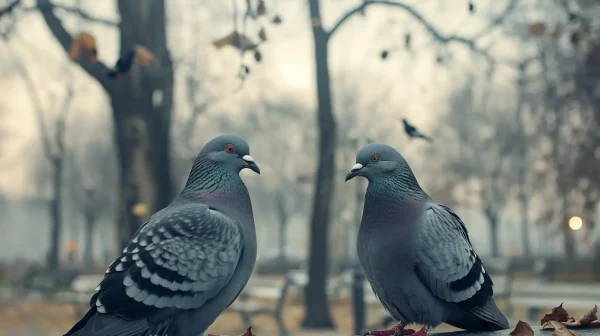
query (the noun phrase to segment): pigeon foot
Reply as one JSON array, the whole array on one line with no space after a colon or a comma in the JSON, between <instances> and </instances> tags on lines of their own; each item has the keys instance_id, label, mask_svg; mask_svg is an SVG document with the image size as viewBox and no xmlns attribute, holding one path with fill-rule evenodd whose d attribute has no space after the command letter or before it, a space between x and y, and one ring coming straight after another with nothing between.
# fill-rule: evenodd
<instances>
[{"instance_id":1,"label":"pigeon foot","mask_svg":"<svg viewBox=\"0 0 600 336\"><path fill-rule=\"evenodd\" d=\"M377 330L366 331L363 336L418 336L426 336L427 334L424 328L416 332L411 329L404 329L403 323L399 322L397 325L389 329Z\"/></svg>"}]
</instances>

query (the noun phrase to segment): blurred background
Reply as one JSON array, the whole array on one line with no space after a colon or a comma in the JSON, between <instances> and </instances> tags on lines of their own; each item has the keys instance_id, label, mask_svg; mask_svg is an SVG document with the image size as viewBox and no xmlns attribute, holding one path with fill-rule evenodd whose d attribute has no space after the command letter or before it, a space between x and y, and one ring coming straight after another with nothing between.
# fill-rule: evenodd
<instances>
[{"instance_id":1,"label":"blurred background","mask_svg":"<svg viewBox=\"0 0 600 336\"><path fill-rule=\"evenodd\" d=\"M285 335L315 328L333 335L351 335L355 328L386 325L386 315L356 271L355 243L366 185L364 181L343 182L359 147L373 141L388 143L404 154L425 190L437 201L451 207L464 219L474 245L494 277L497 302L511 320L535 320L562 301L571 315L583 314L600 301L600 242L598 238L600 183L600 2L592 0L263 0L203 1L181 0L53 1L45 0L0 0L0 335L63 335L86 310L87 301L106 269L141 223L170 202L184 185L193 159L206 141L219 134L233 133L246 137L263 174L241 173L252 195L259 245L258 265L244 295L211 327L210 331L236 335L251 323L259 335ZM453 330L443 324L438 331Z\"/></svg>"}]
</instances>

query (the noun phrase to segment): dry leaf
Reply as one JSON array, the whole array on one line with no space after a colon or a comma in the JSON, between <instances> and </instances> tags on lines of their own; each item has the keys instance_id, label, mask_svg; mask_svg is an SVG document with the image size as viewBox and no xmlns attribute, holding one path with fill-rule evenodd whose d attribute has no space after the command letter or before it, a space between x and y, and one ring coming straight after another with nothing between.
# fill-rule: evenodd
<instances>
[{"instance_id":1,"label":"dry leaf","mask_svg":"<svg viewBox=\"0 0 600 336\"><path fill-rule=\"evenodd\" d=\"M258 35L261 41L263 42L267 41L267 37L266 32L264 28L265 27L261 27L261 29L259 31Z\"/></svg>"},{"instance_id":2,"label":"dry leaf","mask_svg":"<svg viewBox=\"0 0 600 336\"><path fill-rule=\"evenodd\" d=\"M259 0L256 11L258 16L261 16L266 14L267 12L266 7L264 1L265 0Z\"/></svg>"},{"instance_id":3,"label":"dry leaf","mask_svg":"<svg viewBox=\"0 0 600 336\"><path fill-rule=\"evenodd\" d=\"M235 31L217 40L213 41L213 45L218 49L228 45L240 50L246 51L256 49L257 45L248 37Z\"/></svg>"},{"instance_id":4,"label":"dry leaf","mask_svg":"<svg viewBox=\"0 0 600 336\"><path fill-rule=\"evenodd\" d=\"M534 334L533 330L532 329L529 325L529 324L520 320L519 320L517 324L513 330L511 331L509 335L514 336L533 336Z\"/></svg>"},{"instance_id":5,"label":"dry leaf","mask_svg":"<svg viewBox=\"0 0 600 336\"><path fill-rule=\"evenodd\" d=\"M141 45L136 45L135 48L135 61L141 63L141 64L146 65L151 62L154 58L155 57L152 52L151 53L148 49Z\"/></svg>"},{"instance_id":6,"label":"dry leaf","mask_svg":"<svg viewBox=\"0 0 600 336\"><path fill-rule=\"evenodd\" d=\"M598 309L596 305L592 309L584 315L576 318L570 317L568 321L563 323L566 327L600 327L600 321L597 316L597 311Z\"/></svg>"},{"instance_id":7,"label":"dry leaf","mask_svg":"<svg viewBox=\"0 0 600 336\"><path fill-rule=\"evenodd\" d=\"M550 321L565 322L568 320L569 316L566 310L562 307L563 303L562 303L558 306L553 308L550 313L545 314L543 318L541 320L541 325L543 325L547 322Z\"/></svg>"},{"instance_id":8,"label":"dry leaf","mask_svg":"<svg viewBox=\"0 0 600 336\"><path fill-rule=\"evenodd\" d=\"M96 42L94 37L90 33L81 32L74 38L72 42L68 52L69 56L72 60L76 60L83 56L88 57L93 64L97 61L97 55Z\"/></svg>"},{"instance_id":9,"label":"dry leaf","mask_svg":"<svg viewBox=\"0 0 600 336\"><path fill-rule=\"evenodd\" d=\"M252 330L252 326L249 326L244 333L239 336L256 336L256 335Z\"/></svg>"},{"instance_id":10,"label":"dry leaf","mask_svg":"<svg viewBox=\"0 0 600 336\"><path fill-rule=\"evenodd\" d=\"M538 22L540 23L534 23L530 25L529 24L528 31L529 35L532 36L540 36L543 34L544 34L546 27L544 23Z\"/></svg>"},{"instance_id":11,"label":"dry leaf","mask_svg":"<svg viewBox=\"0 0 600 336\"><path fill-rule=\"evenodd\" d=\"M279 15L275 15L275 17L274 15L271 21L274 24L278 24L282 23L282 20L280 16Z\"/></svg>"},{"instance_id":12,"label":"dry leaf","mask_svg":"<svg viewBox=\"0 0 600 336\"><path fill-rule=\"evenodd\" d=\"M566 326L559 322L555 321L548 321L541 327L544 329L554 329L553 336L577 336L577 335L570 331Z\"/></svg>"},{"instance_id":13,"label":"dry leaf","mask_svg":"<svg viewBox=\"0 0 600 336\"><path fill-rule=\"evenodd\" d=\"M261 62L262 58L262 55L259 50L255 50L254 55L254 59L255 57L256 62Z\"/></svg>"}]
</instances>

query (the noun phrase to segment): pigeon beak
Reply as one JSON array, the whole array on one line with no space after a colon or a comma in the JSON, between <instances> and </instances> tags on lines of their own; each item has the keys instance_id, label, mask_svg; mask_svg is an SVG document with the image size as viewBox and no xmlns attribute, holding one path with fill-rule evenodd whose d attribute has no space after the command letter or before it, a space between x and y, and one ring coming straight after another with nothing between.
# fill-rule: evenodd
<instances>
[{"instance_id":1,"label":"pigeon beak","mask_svg":"<svg viewBox=\"0 0 600 336\"><path fill-rule=\"evenodd\" d=\"M246 163L248 166L248 168L260 175L260 169L256 163L255 163L253 158L249 155L243 155L245 156L241 157Z\"/></svg>"},{"instance_id":2,"label":"pigeon beak","mask_svg":"<svg viewBox=\"0 0 600 336\"><path fill-rule=\"evenodd\" d=\"M363 167L363 165L359 163L356 163L352 168L350 172L346 175L345 181L349 181L350 180L359 174Z\"/></svg>"}]
</instances>

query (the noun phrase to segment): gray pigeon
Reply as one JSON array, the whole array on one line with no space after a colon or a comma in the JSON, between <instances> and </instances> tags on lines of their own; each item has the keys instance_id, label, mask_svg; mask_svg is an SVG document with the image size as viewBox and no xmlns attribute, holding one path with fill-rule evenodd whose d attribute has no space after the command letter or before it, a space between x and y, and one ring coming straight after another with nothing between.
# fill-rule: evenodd
<instances>
[{"instance_id":1,"label":"gray pigeon","mask_svg":"<svg viewBox=\"0 0 600 336\"><path fill-rule=\"evenodd\" d=\"M356 163L346 177L346 181L358 176L366 177L369 182L366 193L362 220L358 235L357 249L359 260L374 292L390 315L399 322L393 329L369 331L365 334L384 336L393 335L426 335L428 329L433 328L444 322L459 328L471 331L488 331L508 329L508 321L498 309L493 298L493 282L470 242L466 227L458 216L449 208L436 203L420 186L407 162L394 148L383 144L368 144L357 153ZM403 324L417 323L426 326L418 332L403 328Z\"/></svg>"},{"instance_id":2,"label":"gray pigeon","mask_svg":"<svg viewBox=\"0 0 600 336\"><path fill-rule=\"evenodd\" d=\"M120 256L109 266L105 276L90 301L91 310L65 335L94 336L201 336L218 316L233 302L249 280L256 260L257 246L254 219L249 193L238 172L247 167L260 175L260 170L249 153L249 145L240 136L217 136L205 145L194 162L187 182L183 190L170 205L154 214L135 234Z\"/></svg>"}]
</instances>

